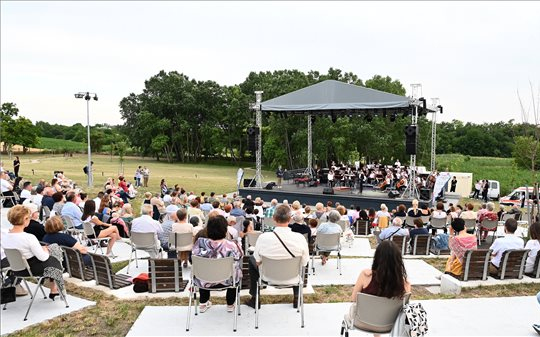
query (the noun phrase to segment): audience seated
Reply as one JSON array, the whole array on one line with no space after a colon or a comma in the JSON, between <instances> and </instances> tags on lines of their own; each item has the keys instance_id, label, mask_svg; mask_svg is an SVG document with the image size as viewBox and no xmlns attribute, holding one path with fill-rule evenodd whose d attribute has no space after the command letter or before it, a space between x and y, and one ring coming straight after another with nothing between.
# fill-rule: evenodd
<instances>
[{"instance_id":1,"label":"audience seated","mask_svg":"<svg viewBox=\"0 0 540 337\"><path fill-rule=\"evenodd\" d=\"M64 196L62 192L60 190L59 192L55 192L52 196L52 197L54 201L53 207L51 210L55 212L56 215L60 215L63 207L64 205Z\"/></svg>"},{"instance_id":2,"label":"audience seated","mask_svg":"<svg viewBox=\"0 0 540 337\"><path fill-rule=\"evenodd\" d=\"M290 259L293 255L296 257L301 257L301 261L302 265L307 265L309 258L309 251L307 242L301 234L292 232L288 225L290 221L290 208L285 205L280 205L276 207L273 217L275 224L275 228L273 232L267 232L260 235L256 244L254 253L249 260L250 292L251 298L245 304L255 309L255 300L258 278L259 280L259 273L258 266L262 263L261 255L273 259ZM299 289L296 286L293 290L294 295L293 306L296 307L298 302L298 293Z\"/></svg>"},{"instance_id":3,"label":"audience seated","mask_svg":"<svg viewBox=\"0 0 540 337\"><path fill-rule=\"evenodd\" d=\"M299 233L303 235L303 234L307 234L308 236L308 242L312 241L311 240L311 229L305 224L304 220L304 216L300 213L295 213L292 217L292 222L289 226L293 232Z\"/></svg>"},{"instance_id":4,"label":"audience seated","mask_svg":"<svg viewBox=\"0 0 540 337\"><path fill-rule=\"evenodd\" d=\"M418 203L419 203L417 199L413 199L412 202L412 206L407 212L407 216L415 218L423 216L421 211L418 207Z\"/></svg>"},{"instance_id":5,"label":"audience seated","mask_svg":"<svg viewBox=\"0 0 540 337\"><path fill-rule=\"evenodd\" d=\"M75 204L75 192L71 191L66 193L66 202L62 208L61 215L70 218L74 225L78 230L83 228L82 216L82 212L79 206Z\"/></svg>"},{"instance_id":6,"label":"audience seated","mask_svg":"<svg viewBox=\"0 0 540 337\"><path fill-rule=\"evenodd\" d=\"M486 205L486 211L479 214L478 217L478 223L481 224L481 223L484 219L493 220L498 220L497 212L496 214L494 211L494 203L489 201ZM488 234L488 230L487 230L483 227L480 224L479 229L482 233L482 240L485 240ZM490 231L495 231L498 229L496 228L495 228Z\"/></svg>"},{"instance_id":7,"label":"audience seated","mask_svg":"<svg viewBox=\"0 0 540 337\"><path fill-rule=\"evenodd\" d=\"M331 210L328 215L328 221L320 224L317 230L317 235L322 234L327 234L342 233L342 227L336 223L340 220L341 216L337 210ZM328 260L329 252L321 252L321 259L322 265L325 265ZM324 247L330 249L335 249L338 247Z\"/></svg>"},{"instance_id":8,"label":"audience seated","mask_svg":"<svg viewBox=\"0 0 540 337\"><path fill-rule=\"evenodd\" d=\"M75 238L68 234L62 233L64 229L64 225L60 216L53 216L46 221L45 226L45 234L42 241L51 244L55 243L62 246L73 248L77 250L82 254L83 262L88 266L92 265L90 256L87 253L87 248L81 245Z\"/></svg>"},{"instance_id":9,"label":"audience seated","mask_svg":"<svg viewBox=\"0 0 540 337\"><path fill-rule=\"evenodd\" d=\"M493 250L492 254L492 258L489 267L490 274L497 274L500 267L501 258L503 253L507 250L512 249L523 249L524 245L523 239L514 235L518 225L516 220L512 218L505 220L504 228L505 232L505 236L501 238L497 238L489 248Z\"/></svg>"},{"instance_id":10,"label":"audience seated","mask_svg":"<svg viewBox=\"0 0 540 337\"><path fill-rule=\"evenodd\" d=\"M37 205L28 200L22 205L30 210L30 221L28 225L24 228L24 232L34 235L39 241L43 241L43 239L45 232L43 225L38 221L39 217L39 211Z\"/></svg>"},{"instance_id":11,"label":"audience seated","mask_svg":"<svg viewBox=\"0 0 540 337\"><path fill-rule=\"evenodd\" d=\"M477 239L475 235L467 233L465 226L465 221L461 218L457 218L451 222L449 243L449 247L451 254L446 263L445 272L457 276L461 276L463 272L464 255L467 250L473 250L477 249Z\"/></svg>"},{"instance_id":12,"label":"audience seated","mask_svg":"<svg viewBox=\"0 0 540 337\"><path fill-rule=\"evenodd\" d=\"M411 245L414 243L414 237L417 235L429 234L429 233L428 229L424 227L424 224L420 218L416 218L414 221L415 228L411 229L409 232L410 237L410 241Z\"/></svg>"},{"instance_id":13,"label":"audience seated","mask_svg":"<svg viewBox=\"0 0 540 337\"><path fill-rule=\"evenodd\" d=\"M161 246L163 250L168 252L169 240L169 234L172 232L173 224L178 221L176 213L180 209L175 205L171 204L166 207L167 218L161 223L162 231L157 233Z\"/></svg>"},{"instance_id":14,"label":"audience seated","mask_svg":"<svg viewBox=\"0 0 540 337\"><path fill-rule=\"evenodd\" d=\"M213 217L209 218L207 226L207 232L208 238L200 238L193 244L192 255L208 258L216 258L233 257L235 261L235 267L236 279L239 280L242 276L242 270L241 263L243 254L236 241L230 241L225 239L228 225L226 220L221 214ZM202 314L211 307L210 294L210 290L199 289L200 297L200 304L199 309ZM236 289L230 287L226 292L227 312L233 312L236 299ZM229 281L218 284L195 278L194 282L196 286L207 288L227 286L232 285Z\"/></svg>"},{"instance_id":15,"label":"audience seated","mask_svg":"<svg viewBox=\"0 0 540 337\"><path fill-rule=\"evenodd\" d=\"M176 222L172 226L172 232L177 233L191 233L193 237L197 234L194 230L194 227L191 223L187 221L188 214L186 209L180 207L176 212ZM180 252L178 258L185 268L187 267L190 254L193 246L189 245L175 248ZM196 217L193 217L194 220L198 222L200 218Z\"/></svg>"},{"instance_id":16,"label":"audience seated","mask_svg":"<svg viewBox=\"0 0 540 337\"><path fill-rule=\"evenodd\" d=\"M384 229L388 227L388 224L390 220L391 216L386 205L384 203L380 205L380 209L375 215L374 224L381 229Z\"/></svg>"},{"instance_id":17,"label":"audience seated","mask_svg":"<svg viewBox=\"0 0 540 337\"><path fill-rule=\"evenodd\" d=\"M397 209L397 210L394 214L395 217L406 217L407 215L407 210L405 205L404 204L400 204Z\"/></svg>"},{"instance_id":18,"label":"audience seated","mask_svg":"<svg viewBox=\"0 0 540 337\"><path fill-rule=\"evenodd\" d=\"M387 228L383 229L377 237L379 243L384 240L389 240L391 237L396 236L409 236L409 231L406 229L402 228L403 222L404 221L400 218L394 218L392 221L392 225Z\"/></svg>"},{"instance_id":19,"label":"audience seated","mask_svg":"<svg viewBox=\"0 0 540 337\"><path fill-rule=\"evenodd\" d=\"M156 242L156 246L152 249L146 250L152 258L157 258L160 248L160 243L158 237L158 233L164 232L160 223L152 218L153 212L151 205L144 204L142 207L142 213L140 217L133 219L132 224L131 233L154 233Z\"/></svg>"},{"instance_id":20,"label":"audience seated","mask_svg":"<svg viewBox=\"0 0 540 337\"><path fill-rule=\"evenodd\" d=\"M96 208L95 204L93 200L88 200L85 204L81 218L82 222L89 222L93 226L96 238L109 238L108 242L107 251L106 250L107 256L114 258L116 257L112 252L112 248L117 240L121 240L117 227L103 222L95 215ZM89 239L93 239L93 236L88 236Z\"/></svg>"}]
</instances>

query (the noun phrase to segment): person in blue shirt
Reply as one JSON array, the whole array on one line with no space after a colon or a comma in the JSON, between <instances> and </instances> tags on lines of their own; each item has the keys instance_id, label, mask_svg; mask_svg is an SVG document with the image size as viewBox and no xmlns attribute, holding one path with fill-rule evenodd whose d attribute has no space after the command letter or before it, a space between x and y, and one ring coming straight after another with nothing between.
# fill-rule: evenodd
<instances>
[{"instance_id":1,"label":"person in blue shirt","mask_svg":"<svg viewBox=\"0 0 540 337\"><path fill-rule=\"evenodd\" d=\"M79 206L74 203L76 196L75 192L71 191L66 194L66 202L62 208L61 215L64 216L69 217L72 221L76 229L83 229L82 215L82 211Z\"/></svg>"},{"instance_id":2,"label":"person in blue shirt","mask_svg":"<svg viewBox=\"0 0 540 337\"><path fill-rule=\"evenodd\" d=\"M416 218L414 221L415 228L414 228L409 231L411 246L414 242L414 237L417 235L425 234L429 234L429 233L428 229L424 227L424 223L422 222L421 218Z\"/></svg>"}]
</instances>

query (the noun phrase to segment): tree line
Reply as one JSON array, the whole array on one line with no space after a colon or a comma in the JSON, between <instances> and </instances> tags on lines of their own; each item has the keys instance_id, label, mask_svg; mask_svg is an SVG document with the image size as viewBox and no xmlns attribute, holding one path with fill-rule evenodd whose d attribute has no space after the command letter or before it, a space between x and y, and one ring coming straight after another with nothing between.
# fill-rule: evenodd
<instances>
[{"instance_id":1,"label":"tree line","mask_svg":"<svg viewBox=\"0 0 540 337\"><path fill-rule=\"evenodd\" d=\"M376 75L364 81L353 73L331 68L325 74L316 71L282 70L270 72L251 72L241 84L224 86L212 81L198 81L176 71L162 71L146 80L142 92L129 94L121 100L119 104L123 125L115 126L100 124L93 126L91 132L92 149L96 151L105 149L124 154L127 150L131 153L169 161L196 162L217 159L235 162L250 160L255 156L248 150L246 129L255 124L254 112L249 109L249 104L255 100L254 91L262 89L264 101L328 79L332 79L404 96L407 92L401 82L388 76ZM397 159L406 163L404 127L412 121L410 116L400 114L395 120L389 116L338 116L334 121L329 117L316 117L313 121L313 160L320 166L327 166L330 161L353 161L362 158L367 161L392 162ZM534 133L534 126L513 121L477 124L455 120L437 124L437 153L457 153L474 156L516 157L519 165L519 158L527 157L531 149L518 147ZM263 164L270 167L281 165L290 168L306 167L307 159L307 117L286 115L275 113L263 113ZM37 122L34 126L38 136L86 142L86 128L80 124L69 126ZM431 121L429 116L420 116L417 163L428 166L431 148ZM4 125L5 121L2 117L2 136L6 135ZM523 166L530 168L530 160L524 160ZM12 144L22 141L13 139Z\"/></svg>"}]
</instances>

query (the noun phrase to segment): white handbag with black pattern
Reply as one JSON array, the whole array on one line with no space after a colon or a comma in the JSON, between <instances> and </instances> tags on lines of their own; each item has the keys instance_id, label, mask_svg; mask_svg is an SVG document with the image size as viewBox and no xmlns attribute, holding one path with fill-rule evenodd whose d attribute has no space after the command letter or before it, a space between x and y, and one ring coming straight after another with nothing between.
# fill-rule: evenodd
<instances>
[{"instance_id":1,"label":"white handbag with black pattern","mask_svg":"<svg viewBox=\"0 0 540 337\"><path fill-rule=\"evenodd\" d=\"M391 337L422 337L426 335L428 331L427 318L427 314L423 307L420 303L416 303L412 304L405 304L399 314L395 322L392 330L390 334Z\"/></svg>"}]
</instances>

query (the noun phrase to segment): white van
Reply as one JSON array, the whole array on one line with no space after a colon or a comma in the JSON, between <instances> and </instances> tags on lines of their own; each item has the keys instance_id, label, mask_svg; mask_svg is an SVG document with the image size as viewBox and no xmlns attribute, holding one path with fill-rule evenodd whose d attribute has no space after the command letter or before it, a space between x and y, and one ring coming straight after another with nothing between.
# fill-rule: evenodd
<instances>
[{"instance_id":1,"label":"white van","mask_svg":"<svg viewBox=\"0 0 540 337\"><path fill-rule=\"evenodd\" d=\"M499 181L491 180L487 180L489 181L488 198L488 199L493 200L499 200L500 196L500 185ZM469 194L471 198L474 193L474 191ZM479 198L481 198L481 190Z\"/></svg>"},{"instance_id":2,"label":"white van","mask_svg":"<svg viewBox=\"0 0 540 337\"><path fill-rule=\"evenodd\" d=\"M527 187L520 187L518 188L513 190L509 195L505 196L500 199L500 204L503 205L507 205L511 206L513 205L517 205L521 208L522 201L525 197L525 193L528 188L529 196L529 200L525 202L524 203L525 207L528 203L528 202L532 202L532 197L534 189L531 187L525 188Z\"/></svg>"}]
</instances>

